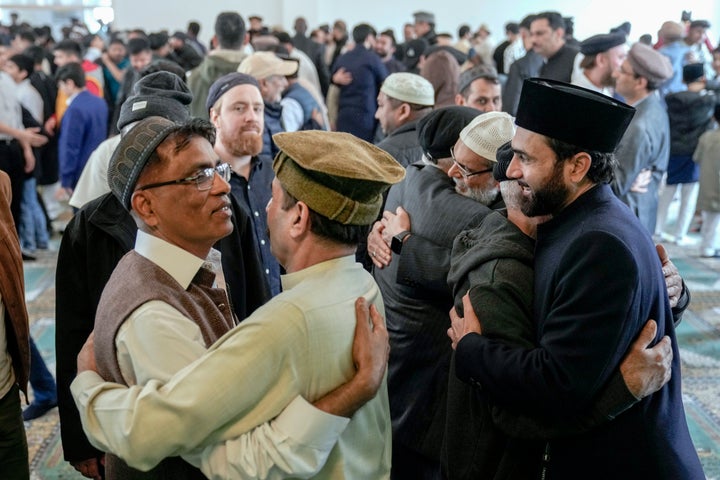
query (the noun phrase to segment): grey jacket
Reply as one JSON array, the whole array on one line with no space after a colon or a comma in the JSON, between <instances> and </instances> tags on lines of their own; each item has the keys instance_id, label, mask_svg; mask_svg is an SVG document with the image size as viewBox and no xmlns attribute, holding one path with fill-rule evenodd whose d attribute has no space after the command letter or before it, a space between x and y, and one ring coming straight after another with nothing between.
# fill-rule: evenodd
<instances>
[{"instance_id":1,"label":"grey jacket","mask_svg":"<svg viewBox=\"0 0 720 480\"><path fill-rule=\"evenodd\" d=\"M658 94L654 92L636 105L636 113L626 131L616 151L617 165L615 172L615 179L612 185L614 193L633 210L650 233L654 233L656 220L658 191L664 174L667 169L670 151L670 136L668 116ZM652 169L652 179L646 193L629 192L634 181L642 169Z\"/></svg>"},{"instance_id":2,"label":"grey jacket","mask_svg":"<svg viewBox=\"0 0 720 480\"><path fill-rule=\"evenodd\" d=\"M405 167L420 160L423 153L422 149L419 144L417 129L417 121L411 121L399 127L379 143L376 145L380 148L384 150L394 157L397 161Z\"/></svg>"}]
</instances>

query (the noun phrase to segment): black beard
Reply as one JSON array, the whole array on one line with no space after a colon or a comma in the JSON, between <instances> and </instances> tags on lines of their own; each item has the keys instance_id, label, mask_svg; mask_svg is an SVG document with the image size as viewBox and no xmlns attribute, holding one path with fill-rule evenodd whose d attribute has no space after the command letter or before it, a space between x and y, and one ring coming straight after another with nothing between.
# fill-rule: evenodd
<instances>
[{"instance_id":1,"label":"black beard","mask_svg":"<svg viewBox=\"0 0 720 480\"><path fill-rule=\"evenodd\" d=\"M551 215L556 214L566 202L569 195L569 190L562 180L562 170L563 162L558 162L555 167L549 181L541 188L534 191L530 197L524 196L521 197L521 211L528 217Z\"/></svg>"}]
</instances>

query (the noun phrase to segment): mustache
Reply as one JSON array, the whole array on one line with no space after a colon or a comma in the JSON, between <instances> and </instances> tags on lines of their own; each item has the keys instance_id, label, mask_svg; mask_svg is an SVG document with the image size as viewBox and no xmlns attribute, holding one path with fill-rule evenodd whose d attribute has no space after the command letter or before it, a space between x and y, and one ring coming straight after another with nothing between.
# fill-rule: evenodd
<instances>
[{"instance_id":1,"label":"mustache","mask_svg":"<svg viewBox=\"0 0 720 480\"><path fill-rule=\"evenodd\" d=\"M252 124L250 124L243 126L240 130L240 132L243 133L259 134L263 131L259 124L255 123Z\"/></svg>"}]
</instances>

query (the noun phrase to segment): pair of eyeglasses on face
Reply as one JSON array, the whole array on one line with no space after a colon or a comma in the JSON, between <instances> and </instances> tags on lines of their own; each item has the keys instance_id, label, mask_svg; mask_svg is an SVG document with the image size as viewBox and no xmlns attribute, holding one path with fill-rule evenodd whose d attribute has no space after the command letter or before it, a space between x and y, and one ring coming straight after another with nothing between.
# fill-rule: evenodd
<instances>
[{"instance_id":1,"label":"pair of eyeglasses on face","mask_svg":"<svg viewBox=\"0 0 720 480\"><path fill-rule=\"evenodd\" d=\"M450 154L453 161L455 165L465 179L478 175L491 172L493 171L493 167L492 167L478 171L473 172L469 170L463 165L457 161L454 152L454 146L450 148Z\"/></svg>"},{"instance_id":2,"label":"pair of eyeglasses on face","mask_svg":"<svg viewBox=\"0 0 720 480\"><path fill-rule=\"evenodd\" d=\"M214 181L215 174L218 174L225 182L229 181L231 174L231 170L228 163L222 163L214 167L210 167L202 169L195 175L180 179L162 182L148 184L137 188L136 190L140 191L169 185L186 184L196 183L195 184L198 190L203 191L211 189Z\"/></svg>"}]
</instances>

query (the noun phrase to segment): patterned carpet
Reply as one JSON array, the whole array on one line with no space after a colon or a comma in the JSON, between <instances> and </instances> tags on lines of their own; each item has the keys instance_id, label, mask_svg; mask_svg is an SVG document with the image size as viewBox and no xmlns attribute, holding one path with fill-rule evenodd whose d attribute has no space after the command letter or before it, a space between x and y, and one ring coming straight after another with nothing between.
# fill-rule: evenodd
<instances>
[{"instance_id":1,"label":"patterned carpet","mask_svg":"<svg viewBox=\"0 0 720 480\"><path fill-rule=\"evenodd\" d=\"M683 247L669 245L667 249L692 291L692 302L677 333L682 357L684 402L692 435L708 478L720 480L720 259L702 259L697 256L697 246L692 245ZM56 255L59 240L53 239L50 252L41 252L37 262L25 262L28 306L31 322L31 332L51 371L55 371L54 350L54 279ZM63 460L60 439L57 408L46 415L26 424L30 452L32 479L39 480L74 479L84 478ZM697 234L691 237L697 243Z\"/></svg>"}]
</instances>

